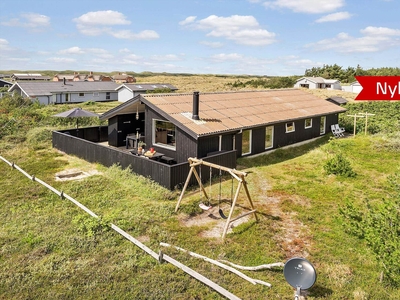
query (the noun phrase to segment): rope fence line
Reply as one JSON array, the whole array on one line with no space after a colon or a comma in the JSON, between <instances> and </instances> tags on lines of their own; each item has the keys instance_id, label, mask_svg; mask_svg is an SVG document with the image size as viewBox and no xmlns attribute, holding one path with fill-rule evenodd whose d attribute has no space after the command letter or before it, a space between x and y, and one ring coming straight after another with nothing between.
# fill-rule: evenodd
<instances>
[{"instance_id":1,"label":"rope fence line","mask_svg":"<svg viewBox=\"0 0 400 300\"><path fill-rule=\"evenodd\" d=\"M205 284L227 298L227 299L240 300L240 298L230 292L212 281L199 273L167 255L163 254L161 250L160 250L159 254L154 251L136 239L128 233L120 228L116 225L111 223L110 227L115 231L140 248L155 259L160 262L166 261L177 267L186 273ZM39 183L47 188L56 194L62 199L67 199L79 207L90 215L95 218L99 218L99 216L97 215L88 208L70 196L66 194L62 191L59 191L45 182L35 177L35 175L31 175L18 166L14 162L10 162L6 159L0 155L0 159L2 160L11 167L19 171L24 175L31 180Z\"/></svg>"}]
</instances>

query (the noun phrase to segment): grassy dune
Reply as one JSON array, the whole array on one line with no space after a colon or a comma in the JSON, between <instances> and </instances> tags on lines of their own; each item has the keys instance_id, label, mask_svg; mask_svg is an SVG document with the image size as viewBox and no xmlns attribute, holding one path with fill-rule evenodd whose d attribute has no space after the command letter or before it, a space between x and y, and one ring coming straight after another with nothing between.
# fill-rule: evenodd
<instances>
[{"instance_id":1,"label":"grassy dune","mask_svg":"<svg viewBox=\"0 0 400 300\"><path fill-rule=\"evenodd\" d=\"M15 163L29 173L71 196L102 217L100 223L67 200L63 200L0 160L0 299L224 299L219 294L168 263L159 263L134 245L110 229L108 223L114 223L155 251L159 249L222 286L242 299L293 299L294 290L285 280L281 268L258 271L242 271L248 276L271 283L271 288L261 285L254 285L229 272L171 248L161 248L159 242L166 242L214 259L224 259L243 266L252 266L284 261L295 256L305 257L314 264L318 275L316 284L305 293L308 299L400 299L400 289L390 284L382 272L384 268L364 241L348 233L339 211L347 202L361 205L366 198L376 203L389 198L393 192L387 181L388 177L400 171L400 145L398 137L387 134L365 135L361 134L332 142L328 136L302 146L277 150L269 154L238 160L238 169L248 172L247 180L251 196L259 213L259 223L250 217L247 221L234 227L224 241L210 233L222 232L223 220L208 215L198 207L200 200L198 189L190 189L183 201L178 214L174 210L180 191L168 191L147 179L115 166L108 168L66 155L52 148L50 138L39 141L26 139L30 131L49 127L68 126L49 116L66 107L33 108L24 117L36 116L36 127L25 125L17 134L13 131L0 140L0 155ZM236 79L207 76L172 78L157 76L142 78L149 82L167 82L175 85L183 92L202 91L223 91L225 82ZM357 176L350 178L338 175L328 175L324 169L325 162L339 150L350 162ZM93 172L92 176L79 180L57 181L55 175L59 172L72 169ZM229 177L224 177L221 186L224 212L229 211L232 184ZM218 208L219 181L215 180L207 190L211 192L214 206ZM91 110L99 112L116 104L91 104ZM243 190L238 198L241 206L247 205Z\"/></svg>"}]
</instances>

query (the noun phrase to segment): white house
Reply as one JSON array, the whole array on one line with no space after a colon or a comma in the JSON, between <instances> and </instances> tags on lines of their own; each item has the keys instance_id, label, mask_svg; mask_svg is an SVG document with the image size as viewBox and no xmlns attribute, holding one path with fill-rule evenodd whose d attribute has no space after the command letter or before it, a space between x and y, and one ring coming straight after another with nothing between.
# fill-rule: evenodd
<instances>
[{"instance_id":1,"label":"white house","mask_svg":"<svg viewBox=\"0 0 400 300\"><path fill-rule=\"evenodd\" d=\"M294 88L298 88L319 89L324 89L341 90L340 80L330 79L325 79L321 77L302 77L295 82Z\"/></svg>"},{"instance_id":2,"label":"white house","mask_svg":"<svg viewBox=\"0 0 400 300\"><path fill-rule=\"evenodd\" d=\"M8 92L16 93L22 96L37 100L42 104L61 103L77 103L89 101L93 101L97 102L102 101L118 101L118 94L115 90L119 84L112 82L87 82L83 81L71 82L63 81L59 82L53 81L43 81L39 82L31 81L23 81L14 83L8 90Z\"/></svg>"},{"instance_id":3,"label":"white house","mask_svg":"<svg viewBox=\"0 0 400 300\"><path fill-rule=\"evenodd\" d=\"M172 91L174 91L178 90L177 88L169 84L151 83L125 83L115 88L118 93L118 101L121 102L125 102L131 99L140 94L144 94L148 91L153 91L159 89L159 90L168 89Z\"/></svg>"},{"instance_id":4,"label":"white house","mask_svg":"<svg viewBox=\"0 0 400 300\"><path fill-rule=\"evenodd\" d=\"M348 92L357 93L357 94L361 92L362 88L361 84L357 81L354 81L356 82L352 82L349 86L344 86L343 85L342 90Z\"/></svg>"}]
</instances>

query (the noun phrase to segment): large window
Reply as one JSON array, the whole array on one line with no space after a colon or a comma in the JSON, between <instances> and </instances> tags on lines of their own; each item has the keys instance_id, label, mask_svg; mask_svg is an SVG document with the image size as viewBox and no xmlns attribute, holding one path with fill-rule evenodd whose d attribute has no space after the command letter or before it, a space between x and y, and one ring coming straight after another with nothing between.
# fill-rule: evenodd
<instances>
[{"instance_id":1,"label":"large window","mask_svg":"<svg viewBox=\"0 0 400 300\"><path fill-rule=\"evenodd\" d=\"M309 118L305 119L305 129L310 128L312 128L312 118Z\"/></svg>"},{"instance_id":2,"label":"large window","mask_svg":"<svg viewBox=\"0 0 400 300\"><path fill-rule=\"evenodd\" d=\"M293 132L295 131L295 123L293 122L289 122L285 124L286 128L286 133Z\"/></svg>"},{"instance_id":3,"label":"large window","mask_svg":"<svg viewBox=\"0 0 400 300\"><path fill-rule=\"evenodd\" d=\"M242 155L249 154L251 153L251 143L252 131L250 130L243 130L242 133Z\"/></svg>"},{"instance_id":4,"label":"large window","mask_svg":"<svg viewBox=\"0 0 400 300\"><path fill-rule=\"evenodd\" d=\"M265 149L268 149L273 147L273 140L274 126L268 126L266 127L265 138Z\"/></svg>"},{"instance_id":5,"label":"large window","mask_svg":"<svg viewBox=\"0 0 400 300\"><path fill-rule=\"evenodd\" d=\"M176 149L175 140L175 135L176 129L175 125L170 122L166 121L158 120L153 120L153 144L155 144L158 146L169 148L174 150Z\"/></svg>"},{"instance_id":6,"label":"large window","mask_svg":"<svg viewBox=\"0 0 400 300\"><path fill-rule=\"evenodd\" d=\"M321 116L320 127L320 132L321 136L323 134L325 134L326 121L326 117L325 116Z\"/></svg>"}]
</instances>

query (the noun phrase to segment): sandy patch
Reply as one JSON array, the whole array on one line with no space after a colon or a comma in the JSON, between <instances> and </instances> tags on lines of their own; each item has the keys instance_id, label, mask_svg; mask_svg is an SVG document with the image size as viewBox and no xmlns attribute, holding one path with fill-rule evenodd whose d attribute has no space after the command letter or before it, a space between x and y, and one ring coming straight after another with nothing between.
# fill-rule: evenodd
<instances>
[{"instance_id":1,"label":"sandy patch","mask_svg":"<svg viewBox=\"0 0 400 300\"><path fill-rule=\"evenodd\" d=\"M96 170L83 171L78 169L67 169L69 170L64 170L59 172L55 174L56 181L61 181L80 180L89 177L89 176L101 174L101 173Z\"/></svg>"},{"instance_id":2,"label":"sandy patch","mask_svg":"<svg viewBox=\"0 0 400 300\"><path fill-rule=\"evenodd\" d=\"M223 219L220 215L218 205L208 210L203 211L202 213L198 215L193 217L185 215L180 215L180 223L184 226L188 227L197 226L206 226L210 229L205 230L199 234L203 237L212 238L220 238L226 225L226 219ZM234 228L241 224L248 222L254 215L250 214L235 221L230 224L228 229L227 234L232 233ZM225 215L228 217L231 207L225 204L220 206L220 207ZM234 214L233 218L247 211L237 207L234 209Z\"/></svg>"}]
</instances>

